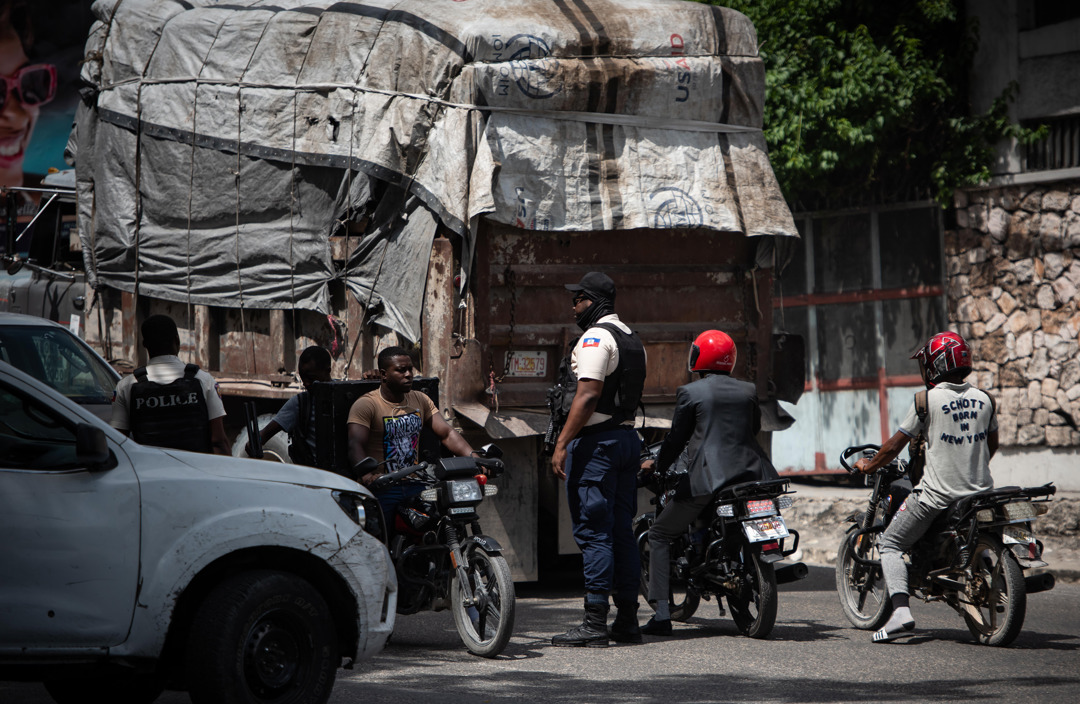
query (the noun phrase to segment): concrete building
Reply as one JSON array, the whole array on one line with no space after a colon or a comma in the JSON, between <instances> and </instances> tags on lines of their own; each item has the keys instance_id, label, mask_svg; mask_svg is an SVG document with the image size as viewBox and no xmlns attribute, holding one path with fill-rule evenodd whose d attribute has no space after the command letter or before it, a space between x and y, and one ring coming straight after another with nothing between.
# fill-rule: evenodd
<instances>
[{"instance_id":1,"label":"concrete building","mask_svg":"<svg viewBox=\"0 0 1080 704\"><path fill-rule=\"evenodd\" d=\"M858 210L795 214L806 244L784 277L774 316L776 330L804 335L807 351L807 390L796 406L787 408L798 420L791 428L774 436L773 449L778 466L792 472L834 470L844 446L878 441L894 432L921 382L910 354L928 335L951 326L973 346L976 382L996 395L1000 410L1001 452L992 464L997 484L1055 482L1062 490L1080 490L1080 311L1077 294L1080 289L1080 4L1046 0L967 0L966 15L979 23L980 43L969 86L973 111L982 112L1013 82L1018 90L1011 117L1024 125L1047 125L1050 134L1037 145L1002 144L990 183L957 192L950 212L927 200Z\"/></svg>"}]
</instances>

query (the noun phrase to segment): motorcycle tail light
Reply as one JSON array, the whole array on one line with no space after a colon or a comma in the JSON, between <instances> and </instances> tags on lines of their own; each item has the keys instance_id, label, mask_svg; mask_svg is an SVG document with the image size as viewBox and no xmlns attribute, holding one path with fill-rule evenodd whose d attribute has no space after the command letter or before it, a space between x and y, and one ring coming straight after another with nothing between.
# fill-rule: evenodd
<instances>
[{"instance_id":1,"label":"motorcycle tail light","mask_svg":"<svg viewBox=\"0 0 1080 704\"><path fill-rule=\"evenodd\" d=\"M1033 507L1037 516L1046 514L1049 510L1049 505L1045 502L1041 502L1036 504L1032 504Z\"/></svg>"},{"instance_id":2,"label":"motorcycle tail light","mask_svg":"<svg viewBox=\"0 0 1080 704\"><path fill-rule=\"evenodd\" d=\"M794 501L793 497L787 496L783 496L778 499L778 508L781 510L787 509L792 507Z\"/></svg>"},{"instance_id":3,"label":"motorcycle tail light","mask_svg":"<svg viewBox=\"0 0 1080 704\"><path fill-rule=\"evenodd\" d=\"M777 512L775 504L771 498L767 500L752 500L746 502L746 507L747 515L751 516L760 515L771 515Z\"/></svg>"},{"instance_id":4,"label":"motorcycle tail light","mask_svg":"<svg viewBox=\"0 0 1080 704\"><path fill-rule=\"evenodd\" d=\"M724 517L734 517L734 504L723 504L718 506L717 507L716 512L717 516Z\"/></svg>"},{"instance_id":5,"label":"motorcycle tail light","mask_svg":"<svg viewBox=\"0 0 1080 704\"><path fill-rule=\"evenodd\" d=\"M498 492L498 486L491 484L487 484L483 486L484 492L484 496L487 497L496 495Z\"/></svg>"},{"instance_id":6,"label":"motorcycle tail light","mask_svg":"<svg viewBox=\"0 0 1080 704\"><path fill-rule=\"evenodd\" d=\"M420 494L420 498L424 501L433 502L437 501L438 497L437 489L433 488L429 488L423 490Z\"/></svg>"},{"instance_id":7,"label":"motorcycle tail light","mask_svg":"<svg viewBox=\"0 0 1080 704\"><path fill-rule=\"evenodd\" d=\"M780 548L779 542L775 541L770 542L762 544L762 550L765 552L771 552L779 550Z\"/></svg>"},{"instance_id":8,"label":"motorcycle tail light","mask_svg":"<svg viewBox=\"0 0 1080 704\"><path fill-rule=\"evenodd\" d=\"M1006 518L1010 520L1022 520L1035 518L1037 512L1029 501L1007 503L1003 508L1004 513Z\"/></svg>"},{"instance_id":9,"label":"motorcycle tail light","mask_svg":"<svg viewBox=\"0 0 1080 704\"><path fill-rule=\"evenodd\" d=\"M993 522L994 518L993 515L993 511L990 509L984 509L977 512L976 517L978 522L986 523Z\"/></svg>"}]
</instances>

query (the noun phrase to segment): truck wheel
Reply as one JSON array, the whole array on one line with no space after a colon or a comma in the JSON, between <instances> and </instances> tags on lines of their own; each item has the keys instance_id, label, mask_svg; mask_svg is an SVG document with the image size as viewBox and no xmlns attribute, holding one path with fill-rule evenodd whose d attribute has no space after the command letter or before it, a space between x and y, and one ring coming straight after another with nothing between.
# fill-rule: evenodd
<instances>
[{"instance_id":1,"label":"truck wheel","mask_svg":"<svg viewBox=\"0 0 1080 704\"><path fill-rule=\"evenodd\" d=\"M270 438L263 444L263 460L285 463L292 463L288 449L289 442L287 433L280 431ZM241 431L233 443L231 450L232 456L246 458L250 457L245 450L248 439L247 433ZM258 416L257 420L260 431L274 418L274 414L263 414Z\"/></svg>"},{"instance_id":2,"label":"truck wheel","mask_svg":"<svg viewBox=\"0 0 1080 704\"><path fill-rule=\"evenodd\" d=\"M44 687L57 704L151 704L160 696L165 688L161 679L153 675L122 672L110 672L60 679L45 680Z\"/></svg>"},{"instance_id":3,"label":"truck wheel","mask_svg":"<svg viewBox=\"0 0 1080 704\"><path fill-rule=\"evenodd\" d=\"M198 609L189 639L186 664L190 698L194 704L324 704L329 698L340 661L331 613L324 599L309 583L292 574L270 571L252 571L235 575L215 588Z\"/></svg>"}]
</instances>

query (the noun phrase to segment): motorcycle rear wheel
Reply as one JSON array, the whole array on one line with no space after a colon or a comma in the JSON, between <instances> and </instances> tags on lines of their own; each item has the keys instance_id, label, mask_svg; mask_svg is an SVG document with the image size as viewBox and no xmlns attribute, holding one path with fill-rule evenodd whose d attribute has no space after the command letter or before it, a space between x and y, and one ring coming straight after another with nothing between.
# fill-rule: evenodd
<instances>
[{"instance_id":1,"label":"motorcycle rear wheel","mask_svg":"<svg viewBox=\"0 0 1080 704\"><path fill-rule=\"evenodd\" d=\"M752 638L765 639L770 634L777 616L778 600L775 572L771 563L764 562L759 553L753 552L748 555L749 560L744 562L743 567L746 572L743 578L744 586L739 594L727 594L727 601L731 615L740 632Z\"/></svg>"},{"instance_id":2,"label":"motorcycle rear wheel","mask_svg":"<svg viewBox=\"0 0 1080 704\"><path fill-rule=\"evenodd\" d=\"M838 549L835 572L836 588L842 609L846 617L856 628L875 631L881 628L892 614L892 605L888 596L881 566L869 567L861 565L855 561L849 538L859 527L853 526L844 536ZM862 539L866 547L864 558L872 560L881 560L878 548L879 533L865 534Z\"/></svg>"},{"instance_id":3,"label":"motorcycle rear wheel","mask_svg":"<svg viewBox=\"0 0 1080 704\"><path fill-rule=\"evenodd\" d=\"M998 537L988 534L981 534L978 538L976 548L968 570L971 574L968 593L959 595L962 600L974 595L973 604L961 604L964 618L970 632L979 643L992 646L1007 646L1018 636L1022 628L1026 613L1026 589L1021 569L1011 551L1003 546Z\"/></svg>"},{"instance_id":4,"label":"motorcycle rear wheel","mask_svg":"<svg viewBox=\"0 0 1080 704\"><path fill-rule=\"evenodd\" d=\"M492 555L476 545L466 549L464 557L467 563L466 569L472 592L486 593L485 602L478 606L466 605L464 593L460 581L456 576L452 579L450 598L455 624L460 637L468 650L475 655L492 658L498 656L506 646L512 634L515 616L515 592L508 565L502 555Z\"/></svg>"},{"instance_id":5,"label":"motorcycle rear wheel","mask_svg":"<svg viewBox=\"0 0 1080 704\"><path fill-rule=\"evenodd\" d=\"M673 564L670 571L668 600L671 620L678 622L687 622L693 615L700 605L700 595L681 580L675 577ZM641 572L640 593L647 603L655 609L655 605L649 602L649 554L648 531L654 519L654 514L647 514L640 519L635 527L640 556ZM681 541L673 541L671 548L672 560L682 554Z\"/></svg>"}]
</instances>

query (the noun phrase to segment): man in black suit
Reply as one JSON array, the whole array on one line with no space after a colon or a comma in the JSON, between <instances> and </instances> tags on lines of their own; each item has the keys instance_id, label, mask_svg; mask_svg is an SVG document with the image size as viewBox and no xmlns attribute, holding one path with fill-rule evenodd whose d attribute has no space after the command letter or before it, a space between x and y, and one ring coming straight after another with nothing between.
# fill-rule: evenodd
<instances>
[{"instance_id":1,"label":"man in black suit","mask_svg":"<svg viewBox=\"0 0 1080 704\"><path fill-rule=\"evenodd\" d=\"M700 373L702 378L678 388L671 428L661 447L655 469L662 474L686 451L690 468L676 488L675 499L664 507L649 531L649 601L656 605L656 613L640 631L653 635L670 635L672 631L669 606L670 543L690 525L710 502L715 492L727 484L778 478L777 473L755 438L760 426L760 413L754 385L729 376L736 362L736 349L731 337L721 331L711 330L699 335L690 349L689 371Z\"/></svg>"}]
</instances>

